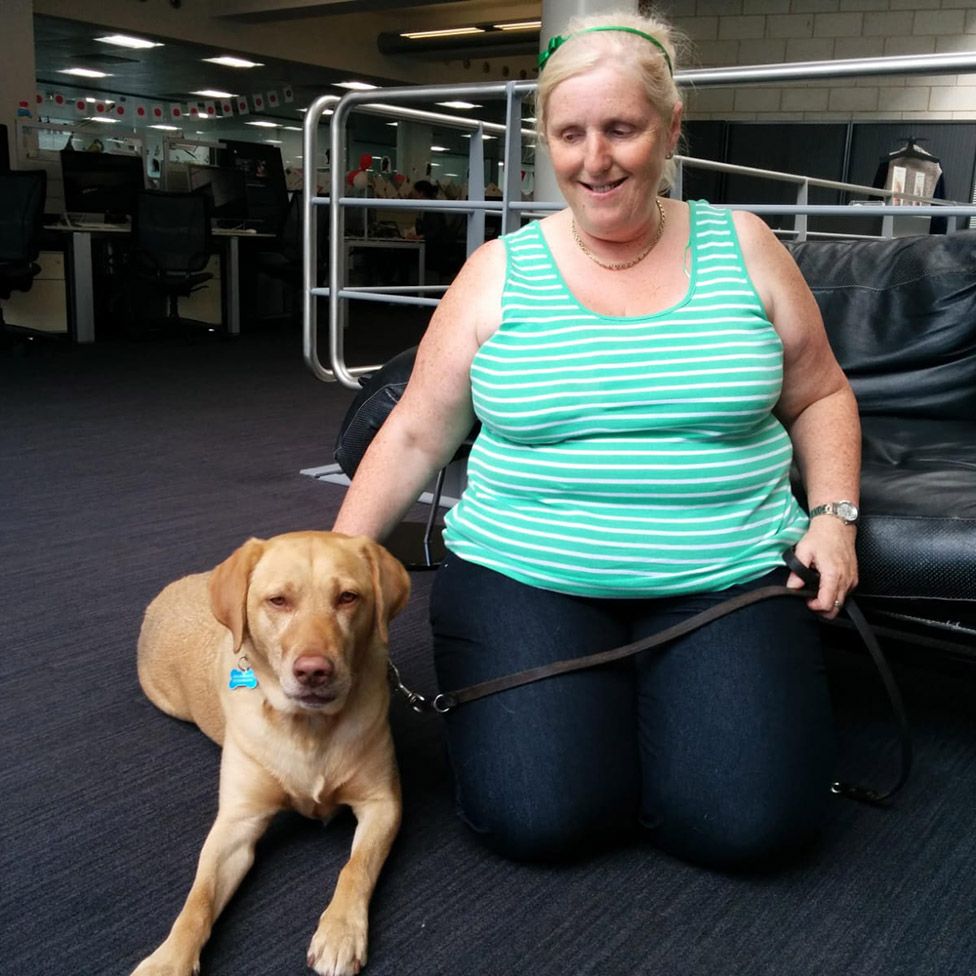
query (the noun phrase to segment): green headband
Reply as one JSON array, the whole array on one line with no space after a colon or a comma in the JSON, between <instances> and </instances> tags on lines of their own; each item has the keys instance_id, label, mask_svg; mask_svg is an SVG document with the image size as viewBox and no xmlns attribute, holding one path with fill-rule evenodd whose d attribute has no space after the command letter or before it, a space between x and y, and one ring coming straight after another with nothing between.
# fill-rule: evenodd
<instances>
[{"instance_id":1,"label":"green headband","mask_svg":"<svg viewBox=\"0 0 976 976\"><path fill-rule=\"evenodd\" d=\"M670 57L664 46L653 36L634 28L623 26L597 26L583 29L572 34L566 35L556 35L550 38L546 49L538 55L538 67L540 71L544 68L550 57L567 41L584 33L609 31L630 33L645 39L658 48L664 58L670 74L673 78L673 69Z\"/></svg>"}]
</instances>

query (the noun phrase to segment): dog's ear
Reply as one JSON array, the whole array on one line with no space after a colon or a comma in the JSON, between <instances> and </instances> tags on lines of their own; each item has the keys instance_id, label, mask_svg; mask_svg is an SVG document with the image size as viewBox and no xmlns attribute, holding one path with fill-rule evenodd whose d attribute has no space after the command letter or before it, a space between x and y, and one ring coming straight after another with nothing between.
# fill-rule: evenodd
<instances>
[{"instance_id":1,"label":"dog's ear","mask_svg":"<svg viewBox=\"0 0 976 976\"><path fill-rule=\"evenodd\" d=\"M209 579L209 591L212 611L216 619L230 630L233 636L235 654L239 650L243 642L246 623L246 603L250 574L264 550L266 540L251 538L214 569Z\"/></svg>"},{"instance_id":2,"label":"dog's ear","mask_svg":"<svg viewBox=\"0 0 976 976\"><path fill-rule=\"evenodd\" d=\"M375 601L375 623L377 632L384 644L388 641L388 624L405 606L410 594L411 585L409 576L403 565L382 546L370 540L365 540L364 554L370 565Z\"/></svg>"}]
</instances>

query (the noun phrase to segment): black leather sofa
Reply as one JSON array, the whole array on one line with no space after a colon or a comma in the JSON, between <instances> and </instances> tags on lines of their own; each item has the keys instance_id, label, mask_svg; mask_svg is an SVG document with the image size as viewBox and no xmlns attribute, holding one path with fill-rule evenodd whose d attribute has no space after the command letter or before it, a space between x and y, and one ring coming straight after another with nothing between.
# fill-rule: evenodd
<instances>
[{"instance_id":1,"label":"black leather sofa","mask_svg":"<svg viewBox=\"0 0 976 976\"><path fill-rule=\"evenodd\" d=\"M976 656L976 232L867 241L813 241L789 246L820 307L833 349L857 396L863 429L861 519L857 542L861 579L858 596L878 629L892 628L919 643L944 643L951 648Z\"/></svg>"},{"instance_id":2,"label":"black leather sofa","mask_svg":"<svg viewBox=\"0 0 976 976\"><path fill-rule=\"evenodd\" d=\"M851 382L858 401L863 427L862 517L857 542L861 576L859 601L880 634L976 657L976 231L942 236L922 236L889 240L806 242L789 246L822 311L832 347ZM350 477L376 431L400 396L412 367L414 350L406 350L365 381L342 426L334 456Z\"/></svg>"}]
</instances>

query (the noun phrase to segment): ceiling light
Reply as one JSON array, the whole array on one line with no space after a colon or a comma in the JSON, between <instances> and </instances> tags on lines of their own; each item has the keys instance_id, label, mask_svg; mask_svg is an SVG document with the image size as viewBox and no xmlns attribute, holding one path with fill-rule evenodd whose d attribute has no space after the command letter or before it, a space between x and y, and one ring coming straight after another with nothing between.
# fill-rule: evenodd
<instances>
[{"instance_id":1,"label":"ceiling light","mask_svg":"<svg viewBox=\"0 0 976 976\"><path fill-rule=\"evenodd\" d=\"M179 127L171 125L165 124L152 124L147 127L150 128L165 131L180 131Z\"/></svg>"},{"instance_id":2,"label":"ceiling light","mask_svg":"<svg viewBox=\"0 0 976 976\"><path fill-rule=\"evenodd\" d=\"M123 34L112 34L106 36L94 38L96 41L117 46L133 49L145 49L163 46L161 42L156 42L146 39Z\"/></svg>"},{"instance_id":3,"label":"ceiling light","mask_svg":"<svg viewBox=\"0 0 976 976\"><path fill-rule=\"evenodd\" d=\"M96 115L96 116L89 117L88 121L104 123L110 123L114 124L120 121L115 118L107 116Z\"/></svg>"},{"instance_id":4,"label":"ceiling light","mask_svg":"<svg viewBox=\"0 0 976 976\"><path fill-rule=\"evenodd\" d=\"M395 122L390 122L386 123L388 126L393 127L398 127L399 123L394 121Z\"/></svg>"},{"instance_id":5,"label":"ceiling light","mask_svg":"<svg viewBox=\"0 0 976 976\"><path fill-rule=\"evenodd\" d=\"M254 121L249 121L244 124L248 125L266 128L278 128L277 124L269 121L261 120Z\"/></svg>"},{"instance_id":6,"label":"ceiling light","mask_svg":"<svg viewBox=\"0 0 976 976\"><path fill-rule=\"evenodd\" d=\"M205 90L194 91L189 94L191 94L207 98L230 98L237 97L236 94L213 89L203 89Z\"/></svg>"},{"instance_id":7,"label":"ceiling light","mask_svg":"<svg viewBox=\"0 0 976 976\"><path fill-rule=\"evenodd\" d=\"M466 27L410 32L402 32L399 36L410 39L419 39L443 37L468 35L484 32L483 28L472 26Z\"/></svg>"},{"instance_id":8,"label":"ceiling light","mask_svg":"<svg viewBox=\"0 0 976 976\"><path fill-rule=\"evenodd\" d=\"M430 148L431 151L436 152L445 152L449 151L447 147L440 146L436 145L432 145Z\"/></svg>"},{"instance_id":9,"label":"ceiling light","mask_svg":"<svg viewBox=\"0 0 976 976\"><path fill-rule=\"evenodd\" d=\"M212 63L224 66L243 69L263 66L263 63L254 62L246 59L232 56L222 56L218 57L202 59L206 62Z\"/></svg>"},{"instance_id":10,"label":"ceiling light","mask_svg":"<svg viewBox=\"0 0 976 976\"><path fill-rule=\"evenodd\" d=\"M491 25L495 28L503 31L536 30L541 28L542 24L541 20L514 22Z\"/></svg>"},{"instance_id":11,"label":"ceiling light","mask_svg":"<svg viewBox=\"0 0 976 976\"><path fill-rule=\"evenodd\" d=\"M262 141L266 143L276 145L281 145L283 140L267 139Z\"/></svg>"},{"instance_id":12,"label":"ceiling light","mask_svg":"<svg viewBox=\"0 0 976 976\"><path fill-rule=\"evenodd\" d=\"M351 90L360 91L371 90L376 88L379 86L359 81L354 80L334 83L334 87L339 87Z\"/></svg>"},{"instance_id":13,"label":"ceiling light","mask_svg":"<svg viewBox=\"0 0 976 976\"><path fill-rule=\"evenodd\" d=\"M89 78L100 78L111 77L112 75L107 73L86 68L77 67L59 70L58 73L62 73L66 74Z\"/></svg>"},{"instance_id":14,"label":"ceiling light","mask_svg":"<svg viewBox=\"0 0 976 976\"><path fill-rule=\"evenodd\" d=\"M296 131L300 132L304 130L300 127L287 125L282 127L285 131Z\"/></svg>"},{"instance_id":15,"label":"ceiling light","mask_svg":"<svg viewBox=\"0 0 976 976\"><path fill-rule=\"evenodd\" d=\"M453 101L438 102L437 104L445 107L468 110L480 108L484 106L464 101L453 100Z\"/></svg>"},{"instance_id":16,"label":"ceiling light","mask_svg":"<svg viewBox=\"0 0 976 976\"><path fill-rule=\"evenodd\" d=\"M85 98L86 103L94 104L99 103L107 105L111 105L115 104L113 100L95 98L90 96Z\"/></svg>"}]
</instances>

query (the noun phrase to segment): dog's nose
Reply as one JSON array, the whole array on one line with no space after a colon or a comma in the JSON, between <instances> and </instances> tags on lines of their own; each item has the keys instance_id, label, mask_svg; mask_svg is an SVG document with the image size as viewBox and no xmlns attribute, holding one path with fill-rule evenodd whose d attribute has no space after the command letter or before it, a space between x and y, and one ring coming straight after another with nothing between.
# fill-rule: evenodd
<instances>
[{"instance_id":1,"label":"dog's nose","mask_svg":"<svg viewBox=\"0 0 976 976\"><path fill-rule=\"evenodd\" d=\"M294 661L293 674L301 685L314 688L324 685L333 677L335 670L334 664L324 656L312 655L303 655Z\"/></svg>"}]
</instances>

